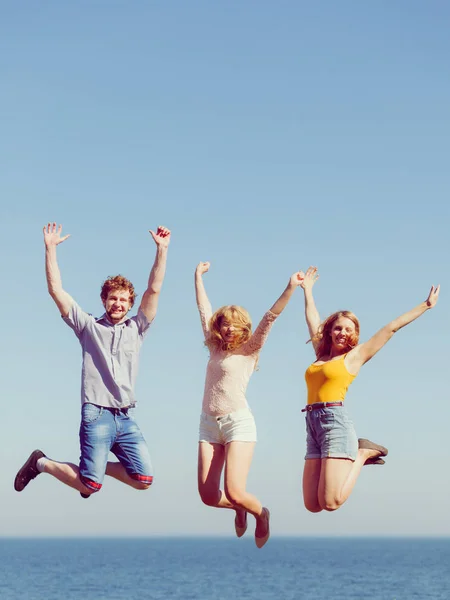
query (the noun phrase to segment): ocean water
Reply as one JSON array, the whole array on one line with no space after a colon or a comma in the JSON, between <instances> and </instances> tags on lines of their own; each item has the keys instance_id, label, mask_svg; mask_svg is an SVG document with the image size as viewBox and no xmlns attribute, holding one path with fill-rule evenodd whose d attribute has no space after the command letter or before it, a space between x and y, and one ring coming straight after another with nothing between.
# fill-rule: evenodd
<instances>
[{"instance_id":1,"label":"ocean water","mask_svg":"<svg viewBox=\"0 0 450 600\"><path fill-rule=\"evenodd\" d=\"M391 600L450 600L450 539L272 538L262 550L257 550L251 539L208 538L66 539L0 539L0 600L7 600L201 600L346 600L350 599Z\"/></svg>"}]
</instances>

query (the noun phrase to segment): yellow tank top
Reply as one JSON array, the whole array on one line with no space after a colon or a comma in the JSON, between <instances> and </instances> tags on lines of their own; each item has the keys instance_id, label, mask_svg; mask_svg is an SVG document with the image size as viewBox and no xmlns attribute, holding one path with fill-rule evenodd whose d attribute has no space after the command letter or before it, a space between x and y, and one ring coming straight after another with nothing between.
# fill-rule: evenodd
<instances>
[{"instance_id":1,"label":"yellow tank top","mask_svg":"<svg viewBox=\"0 0 450 600\"><path fill-rule=\"evenodd\" d=\"M349 386L357 376L349 373L344 363L345 355L338 359L332 360L319 365L314 363L309 366L305 373L305 378L308 391L307 405L321 402L343 401Z\"/></svg>"}]
</instances>

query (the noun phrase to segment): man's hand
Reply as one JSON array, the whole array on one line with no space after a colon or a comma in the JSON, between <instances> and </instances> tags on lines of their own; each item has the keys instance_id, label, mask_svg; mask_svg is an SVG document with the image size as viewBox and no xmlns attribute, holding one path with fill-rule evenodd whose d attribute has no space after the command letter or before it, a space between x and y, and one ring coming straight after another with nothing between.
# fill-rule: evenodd
<instances>
[{"instance_id":1,"label":"man's hand","mask_svg":"<svg viewBox=\"0 0 450 600\"><path fill-rule=\"evenodd\" d=\"M70 309L74 301L68 293L63 290L59 268L57 262L56 251L56 247L70 236L68 235L61 237L62 225L57 226L55 222L43 227L45 249L46 247L45 255L46 277L47 279L48 291L58 307L60 313L63 317L67 317Z\"/></svg>"},{"instance_id":2,"label":"man's hand","mask_svg":"<svg viewBox=\"0 0 450 600\"><path fill-rule=\"evenodd\" d=\"M171 234L170 230L162 226L158 226L156 234L153 230L149 231L158 247L167 248L170 242L170 238Z\"/></svg>"},{"instance_id":3,"label":"man's hand","mask_svg":"<svg viewBox=\"0 0 450 600\"><path fill-rule=\"evenodd\" d=\"M69 234L61 237L62 228L62 224L57 227L57 225L54 221L54 223L48 223L48 225L43 228L45 246L48 248L52 246L56 246L65 241L71 235Z\"/></svg>"}]
</instances>

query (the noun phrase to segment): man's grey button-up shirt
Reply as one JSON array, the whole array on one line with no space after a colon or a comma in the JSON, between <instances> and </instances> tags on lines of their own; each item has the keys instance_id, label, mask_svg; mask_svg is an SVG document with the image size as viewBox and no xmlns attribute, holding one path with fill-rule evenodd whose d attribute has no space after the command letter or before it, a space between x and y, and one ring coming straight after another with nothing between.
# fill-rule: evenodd
<instances>
[{"instance_id":1,"label":"man's grey button-up shirt","mask_svg":"<svg viewBox=\"0 0 450 600\"><path fill-rule=\"evenodd\" d=\"M115 325L108 320L105 314L97 319L85 312L74 302L67 317L62 319L73 329L81 344L83 357L81 395L82 403L88 402L101 406L116 408L122 408L135 405L134 386L138 369L139 352L145 335L150 327L150 323L143 312L139 310L137 315L127 319L122 323Z\"/></svg>"}]
</instances>

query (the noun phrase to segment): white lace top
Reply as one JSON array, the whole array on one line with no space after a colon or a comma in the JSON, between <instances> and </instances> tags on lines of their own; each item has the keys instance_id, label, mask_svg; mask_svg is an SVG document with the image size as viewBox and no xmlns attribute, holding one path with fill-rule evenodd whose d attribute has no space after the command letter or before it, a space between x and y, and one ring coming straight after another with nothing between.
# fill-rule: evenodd
<instances>
[{"instance_id":1,"label":"white lace top","mask_svg":"<svg viewBox=\"0 0 450 600\"><path fill-rule=\"evenodd\" d=\"M207 368L202 409L205 413L215 416L227 414L248 407L245 395L249 380L254 370L260 352L266 340L272 325L278 315L267 311L250 339L238 349L231 351L215 350L211 352ZM205 338L209 335L209 322L212 315L204 307L198 306Z\"/></svg>"}]
</instances>

